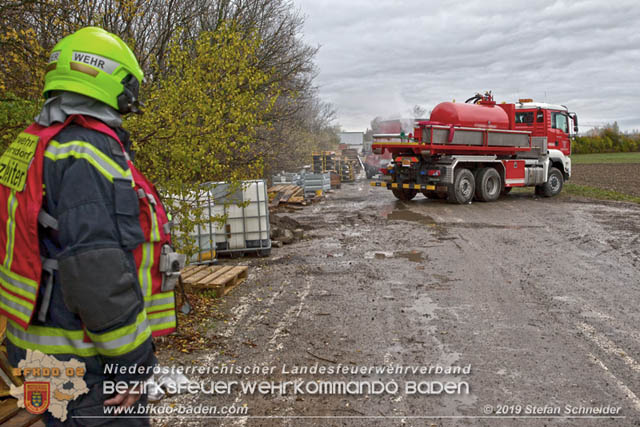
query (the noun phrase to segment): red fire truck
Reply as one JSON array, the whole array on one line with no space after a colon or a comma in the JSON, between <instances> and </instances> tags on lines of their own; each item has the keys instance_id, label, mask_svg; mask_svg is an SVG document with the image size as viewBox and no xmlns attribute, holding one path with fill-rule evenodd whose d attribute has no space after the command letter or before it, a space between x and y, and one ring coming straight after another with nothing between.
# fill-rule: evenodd
<instances>
[{"instance_id":1,"label":"red fire truck","mask_svg":"<svg viewBox=\"0 0 640 427\"><path fill-rule=\"evenodd\" d=\"M375 134L371 150L377 154L391 152L392 160L388 167L381 170L385 177L383 181L371 182L373 186L388 187L399 200L410 201L420 191L428 198L445 198L454 203L470 203L473 199L486 202L494 201L502 194L508 193L513 187L535 186L536 194L547 197L556 196L562 189L563 183L571 177L571 136L579 131L577 115L569 111L566 106L534 102L529 99L522 99L516 104L497 104L489 91L483 95L478 94L463 103L445 102L434 107L429 120L417 120L412 134Z\"/></svg>"}]
</instances>

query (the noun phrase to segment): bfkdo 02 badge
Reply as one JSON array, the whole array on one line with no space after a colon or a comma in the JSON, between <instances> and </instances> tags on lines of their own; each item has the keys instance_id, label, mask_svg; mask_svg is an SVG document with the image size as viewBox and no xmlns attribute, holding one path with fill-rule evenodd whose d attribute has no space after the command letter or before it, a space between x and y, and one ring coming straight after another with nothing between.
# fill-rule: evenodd
<instances>
[{"instance_id":1,"label":"bfkdo 02 badge","mask_svg":"<svg viewBox=\"0 0 640 427\"><path fill-rule=\"evenodd\" d=\"M25 409L32 414L41 414L45 412L49 406L50 402L50 382L24 382L24 399Z\"/></svg>"}]
</instances>

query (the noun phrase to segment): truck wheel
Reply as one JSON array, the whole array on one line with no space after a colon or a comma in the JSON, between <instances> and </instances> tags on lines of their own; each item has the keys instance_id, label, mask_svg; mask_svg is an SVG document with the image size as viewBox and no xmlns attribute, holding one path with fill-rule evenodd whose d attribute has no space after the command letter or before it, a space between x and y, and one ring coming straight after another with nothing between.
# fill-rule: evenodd
<instances>
[{"instance_id":1,"label":"truck wheel","mask_svg":"<svg viewBox=\"0 0 640 427\"><path fill-rule=\"evenodd\" d=\"M476 178L476 182L475 195L477 199L483 202L491 202L496 200L499 198L502 188L502 181L499 173L493 168L483 168L478 171Z\"/></svg>"},{"instance_id":2,"label":"truck wheel","mask_svg":"<svg viewBox=\"0 0 640 427\"><path fill-rule=\"evenodd\" d=\"M421 191L425 198L432 199L437 199L437 195L435 191L431 190L421 190Z\"/></svg>"},{"instance_id":3,"label":"truck wheel","mask_svg":"<svg viewBox=\"0 0 640 427\"><path fill-rule=\"evenodd\" d=\"M549 176L546 183L541 186L541 195L545 197L551 197L555 196L561 192L563 185L564 179L562 173L556 167L552 167L549 172Z\"/></svg>"},{"instance_id":4,"label":"truck wheel","mask_svg":"<svg viewBox=\"0 0 640 427\"><path fill-rule=\"evenodd\" d=\"M417 194L417 190L413 189L392 188L392 192L395 197L399 200L404 201L409 201L413 199L416 195Z\"/></svg>"},{"instance_id":5,"label":"truck wheel","mask_svg":"<svg viewBox=\"0 0 640 427\"><path fill-rule=\"evenodd\" d=\"M456 171L452 190L449 192L448 197L449 202L460 204L470 203L474 195L475 189L475 180L473 174L469 169L461 168Z\"/></svg>"}]
</instances>

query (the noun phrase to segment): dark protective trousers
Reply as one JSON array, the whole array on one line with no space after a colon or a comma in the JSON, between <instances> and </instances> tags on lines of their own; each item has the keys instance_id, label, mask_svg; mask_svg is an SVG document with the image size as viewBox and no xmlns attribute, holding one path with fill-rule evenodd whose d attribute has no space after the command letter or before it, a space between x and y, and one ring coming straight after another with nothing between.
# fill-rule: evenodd
<instances>
[{"instance_id":1,"label":"dark protective trousers","mask_svg":"<svg viewBox=\"0 0 640 427\"><path fill-rule=\"evenodd\" d=\"M89 393L82 395L77 399L69 402L67 418L64 423L54 417L47 411L44 420L47 426L81 427L106 426L127 426L136 427L149 426L150 422L143 409L147 405L148 401L147 395L142 395L140 399L133 410L129 414L115 415L105 413L104 401L112 397L111 395L104 396L102 388L102 384L98 383L91 387Z\"/></svg>"}]
</instances>

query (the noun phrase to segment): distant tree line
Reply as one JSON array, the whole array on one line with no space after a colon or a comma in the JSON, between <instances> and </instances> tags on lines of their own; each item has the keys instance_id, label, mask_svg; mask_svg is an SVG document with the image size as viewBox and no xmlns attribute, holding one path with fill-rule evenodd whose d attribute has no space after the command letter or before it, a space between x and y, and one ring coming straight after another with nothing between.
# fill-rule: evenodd
<instances>
[{"instance_id":1,"label":"distant tree line","mask_svg":"<svg viewBox=\"0 0 640 427\"><path fill-rule=\"evenodd\" d=\"M620 131L616 121L612 124L608 124L602 127L595 128L584 136L577 136L572 145L572 153L577 154L606 153L625 152L633 152L640 151L640 134L637 132L624 133Z\"/></svg>"}]
</instances>

